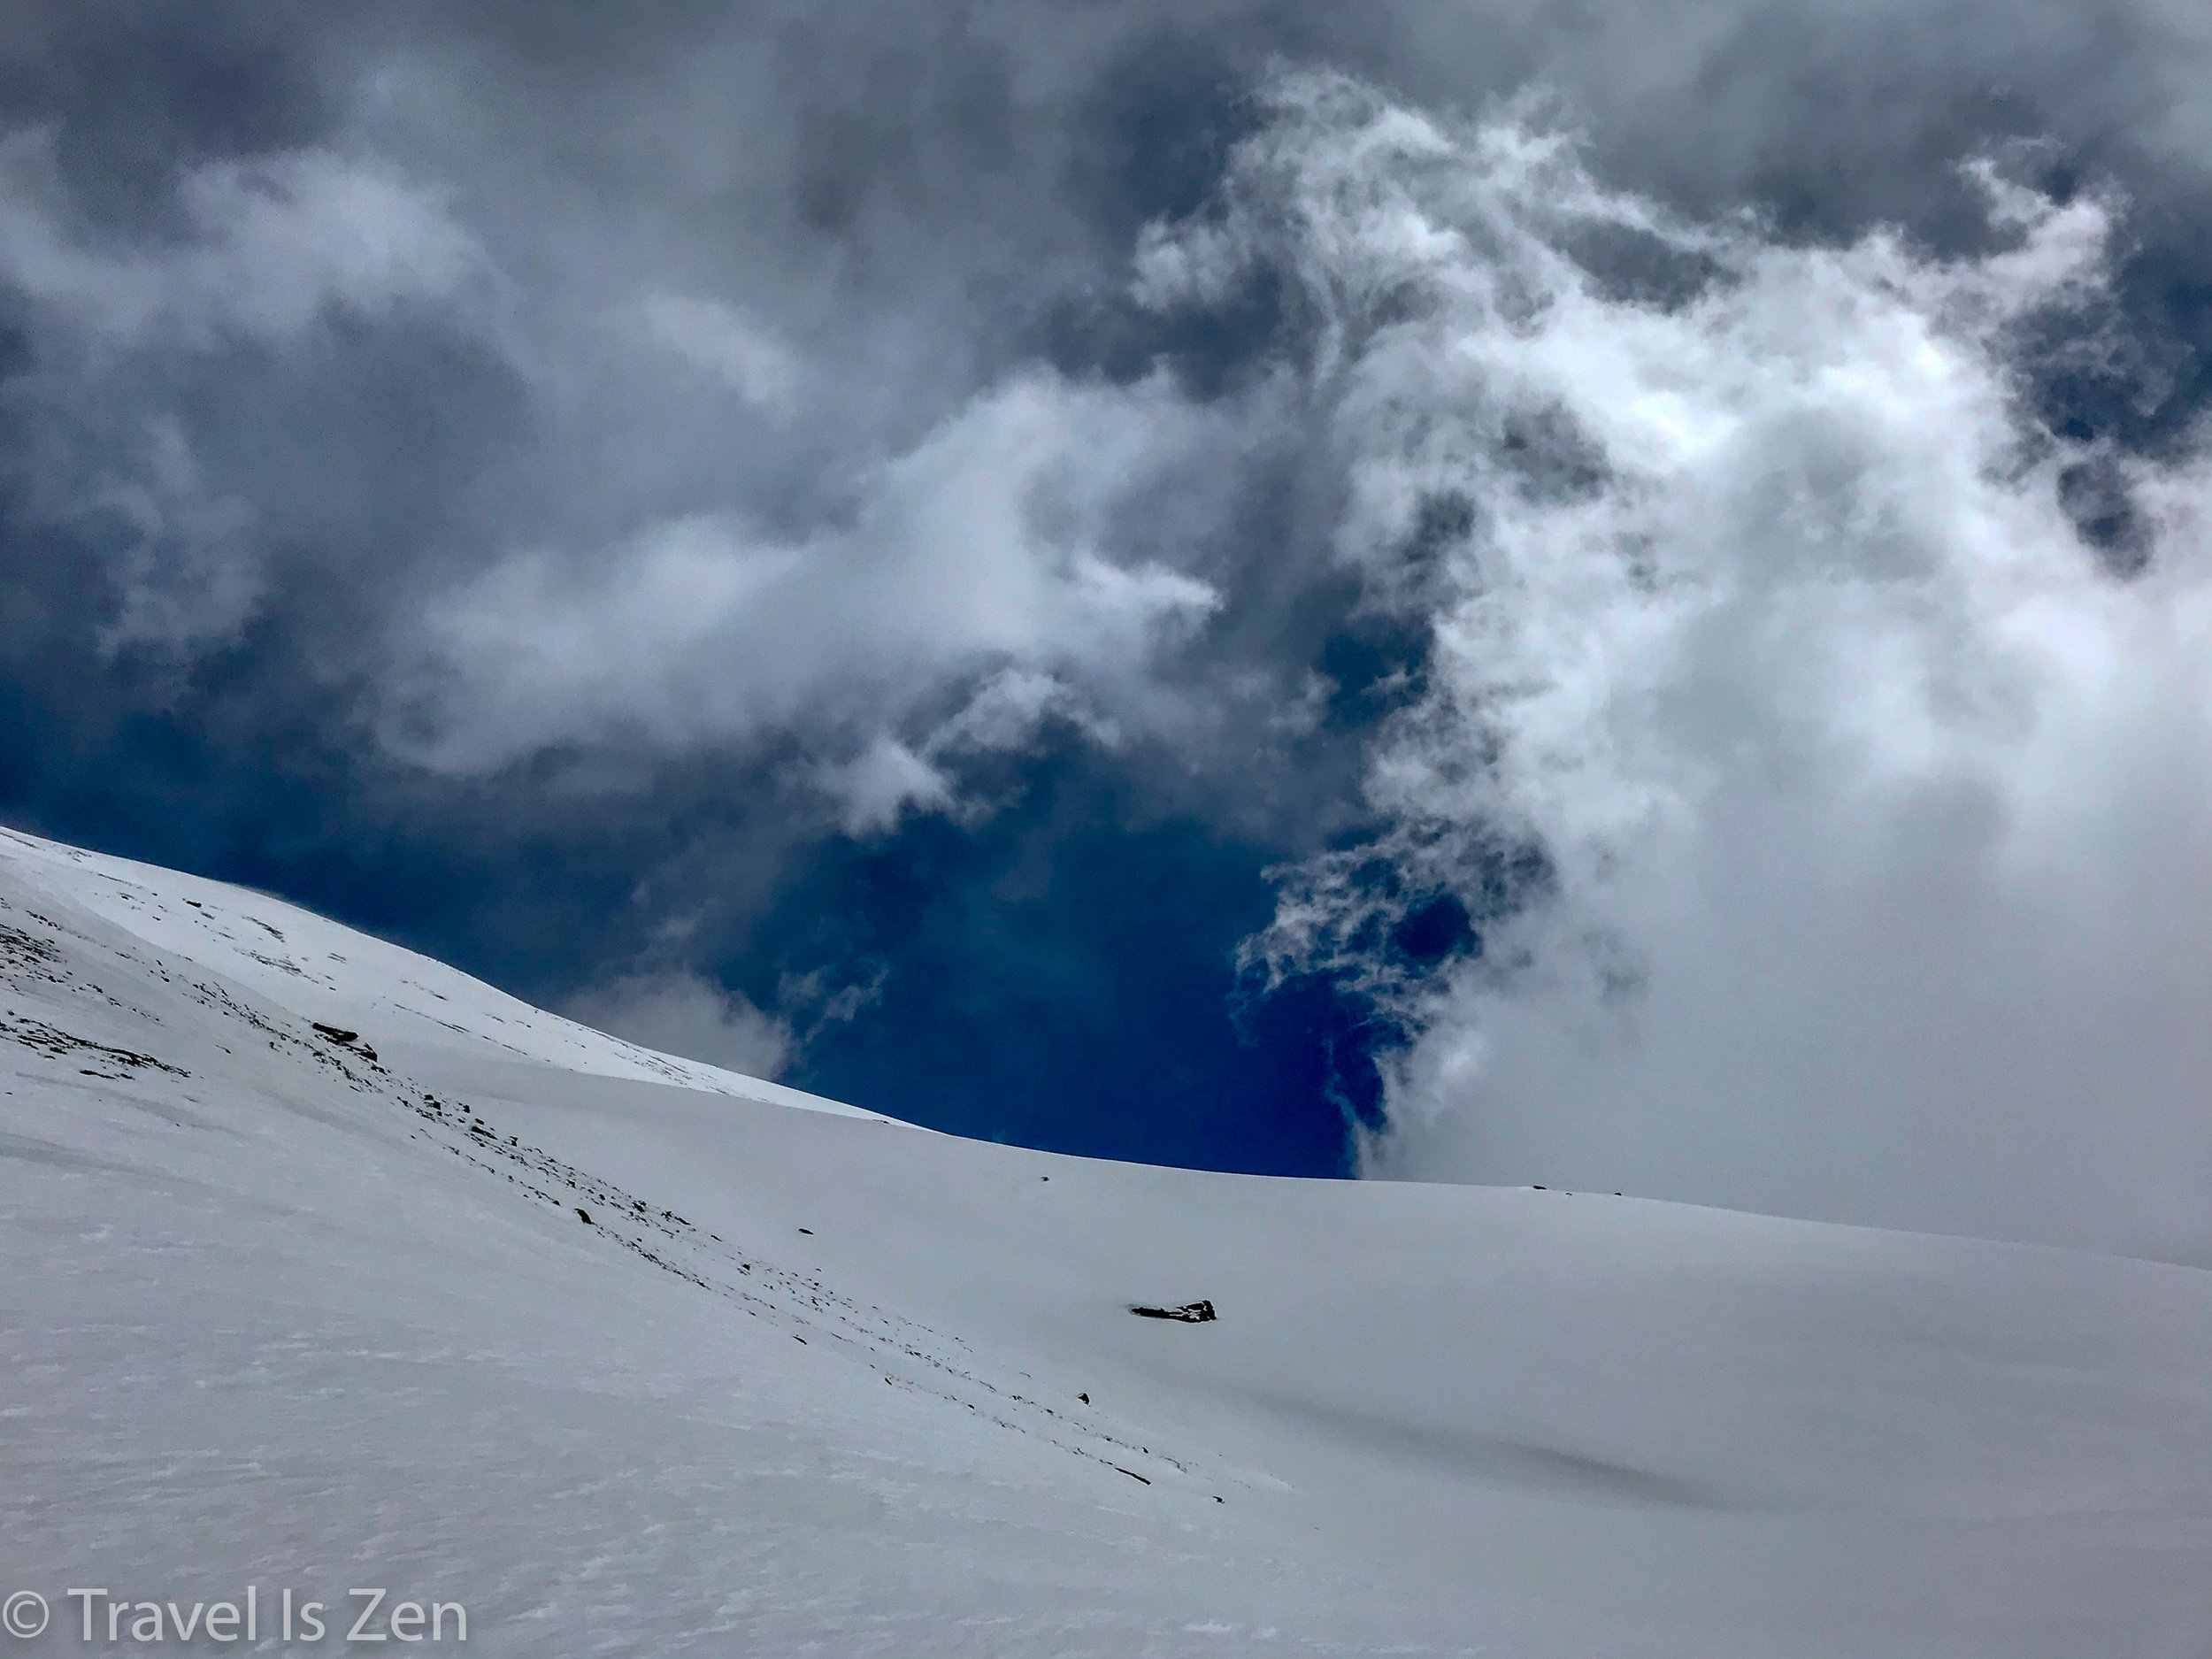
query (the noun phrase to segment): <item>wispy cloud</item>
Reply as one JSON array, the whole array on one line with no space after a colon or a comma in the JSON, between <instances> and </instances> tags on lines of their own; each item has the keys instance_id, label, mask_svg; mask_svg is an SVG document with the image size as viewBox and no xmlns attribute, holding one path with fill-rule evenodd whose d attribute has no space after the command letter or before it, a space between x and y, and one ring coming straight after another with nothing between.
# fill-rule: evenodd
<instances>
[{"instance_id":1,"label":"wispy cloud","mask_svg":"<svg viewBox=\"0 0 2212 1659\"><path fill-rule=\"evenodd\" d=\"M1219 602L1209 584L1118 546L1113 526L1202 434L1206 419L1158 383L1116 390L1028 374L979 399L866 480L851 526L797 543L774 543L726 514L657 523L615 548L516 554L426 602L419 629L425 654L392 739L426 764L449 769L485 768L562 742L627 739L671 749L741 741L805 728L832 747L816 780L841 799L850 828L887 828L906 806L949 807L952 785L916 748L1003 752L1026 743L1048 704L1133 713L1155 653L1188 638Z\"/></svg>"},{"instance_id":2,"label":"wispy cloud","mask_svg":"<svg viewBox=\"0 0 2212 1659\"><path fill-rule=\"evenodd\" d=\"M626 310L626 318L642 339L701 372L722 382L749 402L771 412L787 411L799 394L803 372L799 360L763 324L727 303L708 298L663 292L650 295Z\"/></svg>"},{"instance_id":3,"label":"wispy cloud","mask_svg":"<svg viewBox=\"0 0 2212 1659\"><path fill-rule=\"evenodd\" d=\"M695 972L676 968L633 973L603 983L570 1000L562 1011L580 1023L653 1049L704 1062L744 1075L773 1080L788 1063L795 1045L789 1024Z\"/></svg>"},{"instance_id":4,"label":"wispy cloud","mask_svg":"<svg viewBox=\"0 0 2212 1659\"><path fill-rule=\"evenodd\" d=\"M56 162L53 128L32 128L0 135L0 277L65 322L108 344L212 344L228 339L282 341L338 310L373 316L406 301L449 296L481 269L481 250L433 194L406 181L384 165L316 150L198 165L179 177L174 197L187 235L107 247L88 237Z\"/></svg>"}]
</instances>

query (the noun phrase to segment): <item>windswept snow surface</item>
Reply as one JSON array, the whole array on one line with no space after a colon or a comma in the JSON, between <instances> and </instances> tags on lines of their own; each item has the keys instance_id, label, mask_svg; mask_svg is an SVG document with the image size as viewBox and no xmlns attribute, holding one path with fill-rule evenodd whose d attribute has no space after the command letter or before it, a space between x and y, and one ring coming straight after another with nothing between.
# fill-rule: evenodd
<instances>
[{"instance_id":1,"label":"windswept snow surface","mask_svg":"<svg viewBox=\"0 0 2212 1659\"><path fill-rule=\"evenodd\" d=\"M54 1619L22 1652L81 1650L75 1586L135 1602L258 1599L265 1651L336 1649L365 1588L466 1606L472 1650L520 1654L1425 1654L2207 1659L2212 1653L2212 1272L2116 1258L1790 1222L1586 1194L1262 1179L1074 1160L953 1140L598 1036L412 955L258 895L6 833L0 842L0 1238L6 1253L0 1590L42 1593ZM319 1644L273 1637L282 1588L337 1619ZM1127 1308L1207 1298L1220 1316L1204 1325L1130 1317Z\"/></svg>"}]
</instances>

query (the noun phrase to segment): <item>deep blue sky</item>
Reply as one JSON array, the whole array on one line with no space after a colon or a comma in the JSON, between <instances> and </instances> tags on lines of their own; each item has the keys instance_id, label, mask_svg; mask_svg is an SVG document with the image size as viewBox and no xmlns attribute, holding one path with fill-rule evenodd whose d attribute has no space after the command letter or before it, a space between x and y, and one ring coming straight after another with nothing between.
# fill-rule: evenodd
<instances>
[{"instance_id":1,"label":"deep blue sky","mask_svg":"<svg viewBox=\"0 0 2212 1659\"><path fill-rule=\"evenodd\" d=\"M533 999L556 1003L640 949L639 872L680 866L735 910L719 949L694 958L710 977L772 1008L782 976L821 970L882 983L859 1017L826 1025L783 1074L784 1081L961 1133L1087 1155L1256 1172L1349 1173L1348 1122L1381 1123L1372 1051L1390 1036L1363 1002L1318 976L1271 990L1234 961L1239 943L1267 923L1274 897L1262 870L1282 849L1130 802L1131 780L1079 746L1033 760L1018 805L972 829L923 817L878 837L829 835L791 846L748 810L748 790L710 774L662 782L649 815L626 799L578 813L439 790L398 803L303 732L248 747L216 741L195 709L126 716L89 729L19 680L0 688L0 801L11 823L90 846L258 887L451 962ZM1429 960L1467 943L1463 916L1448 902L1406 935L1413 956ZM737 866L728 899L713 867Z\"/></svg>"}]
</instances>

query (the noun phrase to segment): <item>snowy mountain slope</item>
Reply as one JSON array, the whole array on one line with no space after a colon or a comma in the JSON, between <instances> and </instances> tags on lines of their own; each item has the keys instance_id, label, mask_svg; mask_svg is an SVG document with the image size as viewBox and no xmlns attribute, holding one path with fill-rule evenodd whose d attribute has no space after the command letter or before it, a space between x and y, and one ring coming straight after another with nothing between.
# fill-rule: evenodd
<instances>
[{"instance_id":1,"label":"snowy mountain slope","mask_svg":"<svg viewBox=\"0 0 2212 1659\"><path fill-rule=\"evenodd\" d=\"M1632 1655L2192 1655L2212 1652L2212 1273L2112 1258L1799 1224L1588 1194L1256 1179L1056 1158L763 1100L764 1086L597 1038L404 952L240 890L11 837L0 842L0 1249L5 1249L0 1562L56 1609L33 1652L80 1649L70 1585L150 1601L296 1593L343 1607L353 1585L467 1607L472 1647L511 1653L1168 1654L1407 1652ZM1221 1317L1199 1325L1131 1317L1128 1304L1208 1297Z\"/></svg>"},{"instance_id":2,"label":"snowy mountain slope","mask_svg":"<svg viewBox=\"0 0 2212 1659\"><path fill-rule=\"evenodd\" d=\"M346 1028L369 1024L387 1041L466 1056L541 1064L589 1075L639 1079L845 1115L875 1116L851 1107L694 1061L654 1052L530 1006L445 964L341 926L273 896L0 829L0 856L18 879L75 903L156 947L198 963L279 1007Z\"/></svg>"}]
</instances>

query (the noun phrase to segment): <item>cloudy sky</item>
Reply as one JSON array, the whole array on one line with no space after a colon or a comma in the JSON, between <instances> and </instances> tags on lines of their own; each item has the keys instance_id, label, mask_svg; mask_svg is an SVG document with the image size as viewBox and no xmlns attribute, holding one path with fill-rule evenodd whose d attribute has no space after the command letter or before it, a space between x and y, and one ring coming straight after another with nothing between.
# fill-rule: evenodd
<instances>
[{"instance_id":1,"label":"cloudy sky","mask_svg":"<svg viewBox=\"0 0 2212 1659\"><path fill-rule=\"evenodd\" d=\"M622 1033L956 1131L1066 1150L1248 1171L1544 1183L2212 1261L2212 13L2183 3L1144 4L253 4L6 0L0 34L0 817L33 830L274 889Z\"/></svg>"}]
</instances>

